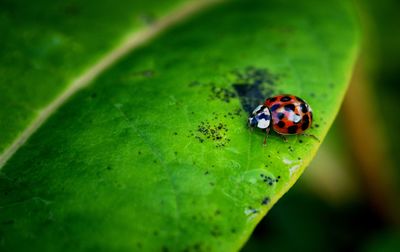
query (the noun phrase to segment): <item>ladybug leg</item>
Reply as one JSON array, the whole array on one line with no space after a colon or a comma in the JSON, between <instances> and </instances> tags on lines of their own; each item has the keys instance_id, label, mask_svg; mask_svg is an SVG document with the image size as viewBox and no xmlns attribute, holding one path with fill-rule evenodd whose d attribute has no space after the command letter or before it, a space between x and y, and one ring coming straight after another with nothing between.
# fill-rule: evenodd
<instances>
[{"instance_id":1,"label":"ladybug leg","mask_svg":"<svg viewBox=\"0 0 400 252\"><path fill-rule=\"evenodd\" d=\"M253 126L252 128L249 121L247 121L247 126L252 132L253 130Z\"/></svg>"},{"instance_id":2,"label":"ladybug leg","mask_svg":"<svg viewBox=\"0 0 400 252\"><path fill-rule=\"evenodd\" d=\"M314 139L319 142L321 142L319 138L318 139L315 135L304 133L300 134L303 136L310 137Z\"/></svg>"},{"instance_id":3,"label":"ladybug leg","mask_svg":"<svg viewBox=\"0 0 400 252\"><path fill-rule=\"evenodd\" d=\"M284 142L287 143L288 141L286 137L287 136L280 134L282 135L280 135Z\"/></svg>"},{"instance_id":4,"label":"ladybug leg","mask_svg":"<svg viewBox=\"0 0 400 252\"><path fill-rule=\"evenodd\" d=\"M265 135L263 145L266 146L267 140L266 142L267 138L267 137L270 131L270 130L269 126L265 131Z\"/></svg>"}]
</instances>

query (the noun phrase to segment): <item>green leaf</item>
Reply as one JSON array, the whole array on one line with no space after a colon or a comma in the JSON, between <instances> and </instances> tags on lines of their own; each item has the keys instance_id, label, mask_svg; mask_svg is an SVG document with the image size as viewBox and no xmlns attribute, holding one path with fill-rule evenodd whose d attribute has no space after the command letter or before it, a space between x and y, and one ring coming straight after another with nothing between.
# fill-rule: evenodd
<instances>
[{"instance_id":1,"label":"green leaf","mask_svg":"<svg viewBox=\"0 0 400 252\"><path fill-rule=\"evenodd\" d=\"M13 154L14 149L18 148L35 129L35 125L43 121L55 105L62 103L69 97L69 93L83 86L100 71L115 61L115 57L122 53L126 50L137 45L143 37L148 37L161 26L156 24L159 19L164 23L171 23L174 19L176 14L185 15L193 9L199 9L203 6L216 1L201 1L197 3L190 1L184 6L185 0L161 1L156 0L140 1L119 1L117 6L114 1L109 0L95 1L57 1L41 0L37 1L3 0L0 4L0 29L2 38L0 44L0 127L0 154L0 167Z\"/></svg>"},{"instance_id":2,"label":"green leaf","mask_svg":"<svg viewBox=\"0 0 400 252\"><path fill-rule=\"evenodd\" d=\"M244 1L227 1L206 9L128 55L120 62L101 74L91 85L76 93L15 153L2 170L0 185L0 245L2 250L58 251L69 250L222 251L237 251L245 242L256 225L272 206L295 182L314 155L320 143L314 139L301 136L289 136L287 144L275 133L269 137L267 147L262 145L264 133L247 129L247 109L260 102L259 98L281 93L291 93L306 99L314 110L314 127L308 131L323 140L338 110L348 82L357 51L357 30L353 17L352 6L345 1Z\"/></svg>"}]
</instances>

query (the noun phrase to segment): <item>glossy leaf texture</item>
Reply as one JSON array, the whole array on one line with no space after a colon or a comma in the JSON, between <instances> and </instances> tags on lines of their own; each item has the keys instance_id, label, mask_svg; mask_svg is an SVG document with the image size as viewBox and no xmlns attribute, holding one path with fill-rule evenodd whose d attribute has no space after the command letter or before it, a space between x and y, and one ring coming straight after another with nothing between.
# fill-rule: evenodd
<instances>
[{"instance_id":1,"label":"glossy leaf texture","mask_svg":"<svg viewBox=\"0 0 400 252\"><path fill-rule=\"evenodd\" d=\"M156 0L138 1L120 1L116 4L110 0L92 1L57 1L41 0L35 1L13 0L1 0L0 5L0 29L1 33L0 50L0 153L4 151L55 97L64 91L78 76L82 74L94 64L110 50L121 42L128 33L134 33L144 28L175 9L185 2L190 1L178 0L160 1Z\"/></svg>"},{"instance_id":2,"label":"glossy leaf texture","mask_svg":"<svg viewBox=\"0 0 400 252\"><path fill-rule=\"evenodd\" d=\"M1 250L60 251L67 250L142 251L234 251L241 248L257 224L272 206L293 184L313 157L321 143L311 138L300 136L289 136L287 144L275 133L269 137L267 146L262 145L264 134L258 130L250 131L247 126L248 111L266 97L281 93L294 94L308 101L314 112L314 123L309 132L322 140L330 127L342 101L357 53L357 27L353 17L353 8L345 1L280 1L244 0L226 2L203 11L179 24L130 54L101 75L87 88L77 93L50 118L9 161L1 171L0 192Z\"/></svg>"}]
</instances>

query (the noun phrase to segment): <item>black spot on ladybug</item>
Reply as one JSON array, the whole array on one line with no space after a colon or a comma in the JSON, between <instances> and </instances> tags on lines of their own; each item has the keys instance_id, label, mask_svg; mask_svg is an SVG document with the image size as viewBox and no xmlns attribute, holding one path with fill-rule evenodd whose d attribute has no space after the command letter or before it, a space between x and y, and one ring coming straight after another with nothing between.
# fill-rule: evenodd
<instances>
[{"instance_id":1,"label":"black spot on ladybug","mask_svg":"<svg viewBox=\"0 0 400 252\"><path fill-rule=\"evenodd\" d=\"M295 109L295 105L293 104L288 104L284 106L284 109L287 111L294 111Z\"/></svg>"},{"instance_id":2,"label":"black spot on ladybug","mask_svg":"<svg viewBox=\"0 0 400 252\"><path fill-rule=\"evenodd\" d=\"M270 102L274 102L278 99L276 97L273 97L268 99Z\"/></svg>"},{"instance_id":3,"label":"black spot on ladybug","mask_svg":"<svg viewBox=\"0 0 400 252\"><path fill-rule=\"evenodd\" d=\"M270 202L270 198L269 197L265 197L262 201L261 203L262 205L266 205Z\"/></svg>"},{"instance_id":4,"label":"black spot on ladybug","mask_svg":"<svg viewBox=\"0 0 400 252\"><path fill-rule=\"evenodd\" d=\"M309 126L309 122L304 122L302 125L302 130L306 130Z\"/></svg>"},{"instance_id":5,"label":"black spot on ladybug","mask_svg":"<svg viewBox=\"0 0 400 252\"><path fill-rule=\"evenodd\" d=\"M303 121L302 126L301 125L302 130L306 130L309 126L309 119L308 115L304 115L303 117Z\"/></svg>"},{"instance_id":6,"label":"black spot on ladybug","mask_svg":"<svg viewBox=\"0 0 400 252\"><path fill-rule=\"evenodd\" d=\"M288 129L288 133L291 134L295 134L297 131L298 127L295 125L291 125L293 126L289 126Z\"/></svg>"},{"instance_id":7,"label":"black spot on ladybug","mask_svg":"<svg viewBox=\"0 0 400 252\"><path fill-rule=\"evenodd\" d=\"M276 104L270 107L270 111L272 112L279 108L280 106L280 104Z\"/></svg>"},{"instance_id":8,"label":"black spot on ladybug","mask_svg":"<svg viewBox=\"0 0 400 252\"><path fill-rule=\"evenodd\" d=\"M296 98L295 96L296 100L300 102L301 103L305 103L305 101L299 97L296 96Z\"/></svg>"},{"instance_id":9,"label":"black spot on ladybug","mask_svg":"<svg viewBox=\"0 0 400 252\"><path fill-rule=\"evenodd\" d=\"M292 99L288 96L285 96L281 98L280 101L285 102L289 101Z\"/></svg>"},{"instance_id":10,"label":"black spot on ladybug","mask_svg":"<svg viewBox=\"0 0 400 252\"><path fill-rule=\"evenodd\" d=\"M304 103L302 103L301 105L300 103L301 110L303 113L307 113L308 111L308 109Z\"/></svg>"},{"instance_id":11,"label":"black spot on ladybug","mask_svg":"<svg viewBox=\"0 0 400 252\"><path fill-rule=\"evenodd\" d=\"M278 127L283 128L285 127L285 123L282 121L280 121L277 123Z\"/></svg>"}]
</instances>

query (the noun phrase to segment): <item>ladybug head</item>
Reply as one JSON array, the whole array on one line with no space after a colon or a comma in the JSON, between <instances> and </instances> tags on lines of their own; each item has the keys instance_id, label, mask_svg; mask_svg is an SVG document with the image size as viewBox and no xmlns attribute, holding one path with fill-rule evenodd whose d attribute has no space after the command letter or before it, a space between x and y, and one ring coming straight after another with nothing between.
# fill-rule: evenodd
<instances>
[{"instance_id":1,"label":"ladybug head","mask_svg":"<svg viewBox=\"0 0 400 252\"><path fill-rule=\"evenodd\" d=\"M266 106L262 105L257 106L252 113L249 118L249 125L252 127L257 127L261 129L267 129L271 124L271 117L269 109Z\"/></svg>"}]
</instances>

